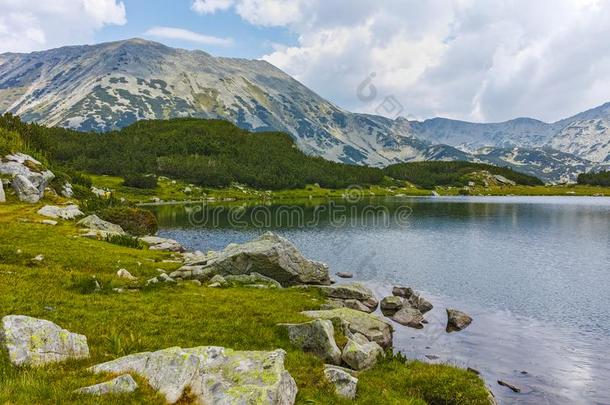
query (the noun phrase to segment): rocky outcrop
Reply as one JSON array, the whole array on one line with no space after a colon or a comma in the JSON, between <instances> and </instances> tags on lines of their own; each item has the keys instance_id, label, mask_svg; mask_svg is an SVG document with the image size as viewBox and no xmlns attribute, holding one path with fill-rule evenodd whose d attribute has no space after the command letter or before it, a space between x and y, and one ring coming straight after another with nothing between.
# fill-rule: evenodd
<instances>
[{"instance_id":1,"label":"rocky outcrop","mask_svg":"<svg viewBox=\"0 0 610 405\"><path fill-rule=\"evenodd\" d=\"M312 318L334 320L345 322L352 333L358 333L363 335L369 340L377 343L384 348L392 346L392 335L393 329L390 323L374 315L347 308L339 308L330 310L306 311L302 313Z\"/></svg>"},{"instance_id":2,"label":"rocky outcrop","mask_svg":"<svg viewBox=\"0 0 610 405\"><path fill-rule=\"evenodd\" d=\"M18 315L11 315L3 317L0 332L0 346L7 351L11 363L17 366L41 366L46 364L60 362L71 359L81 359L89 357L89 350L86 337L66 330L49 321Z\"/></svg>"},{"instance_id":3,"label":"rocky outcrop","mask_svg":"<svg viewBox=\"0 0 610 405\"><path fill-rule=\"evenodd\" d=\"M447 332L451 332L460 331L466 328L472 322L472 318L468 315L463 312L453 309L446 309L447 314L448 318L446 329Z\"/></svg>"},{"instance_id":4,"label":"rocky outcrop","mask_svg":"<svg viewBox=\"0 0 610 405\"><path fill-rule=\"evenodd\" d=\"M74 205L70 205L63 207L46 205L37 212L40 215L52 218L60 218L68 220L71 220L84 215L84 213L80 210L78 206Z\"/></svg>"},{"instance_id":5,"label":"rocky outcrop","mask_svg":"<svg viewBox=\"0 0 610 405\"><path fill-rule=\"evenodd\" d=\"M78 389L74 393L100 396L110 394L122 394L134 392L139 387L131 375L125 374L106 382Z\"/></svg>"},{"instance_id":6,"label":"rocky outcrop","mask_svg":"<svg viewBox=\"0 0 610 405\"><path fill-rule=\"evenodd\" d=\"M0 175L9 176L11 185L21 202L36 203L44 196L44 192L49 183L55 176L51 171L45 170L40 162L28 155L20 153L16 153L0 158Z\"/></svg>"},{"instance_id":7,"label":"rocky outcrop","mask_svg":"<svg viewBox=\"0 0 610 405\"><path fill-rule=\"evenodd\" d=\"M97 231L101 231L107 234L125 235L125 233L121 226L105 221L100 218L96 215L90 215L77 222L77 225L83 228L90 230Z\"/></svg>"},{"instance_id":8,"label":"rocky outcrop","mask_svg":"<svg viewBox=\"0 0 610 405\"><path fill-rule=\"evenodd\" d=\"M354 372L351 370L336 366L326 364L324 370L324 375L335 387L336 394L341 397L352 400L356 398L358 379L352 374Z\"/></svg>"},{"instance_id":9,"label":"rocky outcrop","mask_svg":"<svg viewBox=\"0 0 610 405\"><path fill-rule=\"evenodd\" d=\"M371 368L376 364L379 357L383 356L383 349L377 343L373 342L359 343L349 338L347 343L343 349L342 356L342 360L354 370L363 370Z\"/></svg>"},{"instance_id":10,"label":"rocky outcrop","mask_svg":"<svg viewBox=\"0 0 610 405\"><path fill-rule=\"evenodd\" d=\"M196 403L209 404L263 404L286 405L293 404L297 393L297 387L295 381L284 367L285 353L282 349L268 352L260 351L235 351L221 347L204 346L188 349L174 347L159 351L134 354L92 367L94 373L111 373L115 374L134 373L145 379L151 387L163 395L168 403L174 404L187 392Z\"/></svg>"},{"instance_id":11,"label":"rocky outcrop","mask_svg":"<svg viewBox=\"0 0 610 405\"><path fill-rule=\"evenodd\" d=\"M139 239L149 245L149 250L154 250L174 252L184 252L185 249L183 247L180 243L172 239L164 238L153 236L146 236Z\"/></svg>"},{"instance_id":12,"label":"rocky outcrop","mask_svg":"<svg viewBox=\"0 0 610 405\"><path fill-rule=\"evenodd\" d=\"M335 341L333 323L329 320L322 320L318 319L310 322L298 324L280 324L281 327L287 329L289 340L295 345L299 347L306 352L311 352L325 361L337 365L341 363L341 352Z\"/></svg>"},{"instance_id":13,"label":"rocky outcrop","mask_svg":"<svg viewBox=\"0 0 610 405\"><path fill-rule=\"evenodd\" d=\"M328 268L325 264L309 260L303 256L295 246L285 239L269 232L258 238L243 244L230 244L223 251L209 254L201 261L206 262L199 266L187 266L178 270L175 274L184 279L200 279L209 275L219 274L223 276L251 274L255 272L277 281L284 287L302 284L312 284L325 285L330 284Z\"/></svg>"}]
</instances>

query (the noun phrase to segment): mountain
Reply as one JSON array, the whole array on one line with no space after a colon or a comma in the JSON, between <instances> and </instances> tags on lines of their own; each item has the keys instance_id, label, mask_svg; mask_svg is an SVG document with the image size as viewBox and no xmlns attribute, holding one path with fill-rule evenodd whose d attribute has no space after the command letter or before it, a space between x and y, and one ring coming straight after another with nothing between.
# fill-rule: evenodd
<instances>
[{"instance_id":1,"label":"mountain","mask_svg":"<svg viewBox=\"0 0 610 405\"><path fill-rule=\"evenodd\" d=\"M141 119L164 119L183 116L226 119L245 129L256 131L277 130L291 134L299 148L309 154L347 163L385 166L393 163L424 160L466 160L504 165L532 174L541 175L546 182L573 181L576 174L610 161L609 131L610 103L552 124L528 118L520 118L502 123L481 124L438 118L423 121L395 120L373 115L352 113L330 103L279 69L264 61L216 57L201 51L187 51L140 39L132 39L88 46L73 46L26 54L5 53L0 55L0 113L9 112L20 115L23 120L87 131L107 131L121 128Z\"/></svg>"}]
</instances>

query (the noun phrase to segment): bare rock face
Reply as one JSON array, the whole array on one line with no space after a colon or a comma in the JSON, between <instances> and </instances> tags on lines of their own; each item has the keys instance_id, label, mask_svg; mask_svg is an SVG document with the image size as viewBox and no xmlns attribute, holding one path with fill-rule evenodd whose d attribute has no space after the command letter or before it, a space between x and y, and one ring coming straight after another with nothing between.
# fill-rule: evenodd
<instances>
[{"instance_id":1,"label":"bare rock face","mask_svg":"<svg viewBox=\"0 0 610 405\"><path fill-rule=\"evenodd\" d=\"M460 331L466 328L472 322L472 318L463 312L453 309L446 309L448 318L446 329L447 332L451 332Z\"/></svg>"},{"instance_id":2,"label":"bare rock face","mask_svg":"<svg viewBox=\"0 0 610 405\"><path fill-rule=\"evenodd\" d=\"M341 363L341 352L335 341L333 323L329 320L322 320L318 319L313 321L299 324L280 324L280 326L286 328L288 332L288 337L293 344L299 347L304 351L313 353L327 362L337 365Z\"/></svg>"},{"instance_id":3,"label":"bare rock face","mask_svg":"<svg viewBox=\"0 0 610 405\"><path fill-rule=\"evenodd\" d=\"M188 391L189 395L194 398L196 403L207 404L251 404L288 405L294 404L297 392L297 387L295 381L284 367L285 352L281 350L269 351L235 351L221 347L204 346L188 349L174 347L158 351L134 354L92 367L94 373L111 373L115 374L134 373L147 380L149 385L163 395L168 403L174 404Z\"/></svg>"},{"instance_id":4,"label":"bare rock face","mask_svg":"<svg viewBox=\"0 0 610 405\"><path fill-rule=\"evenodd\" d=\"M70 359L81 359L89 357L89 350L86 337L66 330L49 321L18 315L12 315L3 317L0 332L0 347L4 348L8 353L11 363L17 366L41 366L46 364L60 362Z\"/></svg>"},{"instance_id":5,"label":"bare rock face","mask_svg":"<svg viewBox=\"0 0 610 405\"><path fill-rule=\"evenodd\" d=\"M328 268L325 264L309 260L303 256L299 250L289 241L270 232L267 232L258 238L243 244L230 244L222 251L207 255L205 259L199 260L205 264L199 265L185 266L177 271L175 275L185 279L200 279L218 274L223 276L252 274L257 273L277 281L284 287L303 284L326 285L330 284L330 280Z\"/></svg>"},{"instance_id":6,"label":"bare rock face","mask_svg":"<svg viewBox=\"0 0 610 405\"><path fill-rule=\"evenodd\" d=\"M100 396L110 394L122 394L134 392L139 387L131 375L125 374L109 381L75 390L76 393L96 396Z\"/></svg>"}]
</instances>

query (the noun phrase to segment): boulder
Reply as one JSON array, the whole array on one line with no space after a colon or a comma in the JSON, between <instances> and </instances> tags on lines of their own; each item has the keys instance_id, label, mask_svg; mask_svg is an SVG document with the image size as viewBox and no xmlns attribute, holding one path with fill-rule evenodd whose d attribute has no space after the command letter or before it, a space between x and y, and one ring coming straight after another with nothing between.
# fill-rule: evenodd
<instances>
[{"instance_id":1,"label":"boulder","mask_svg":"<svg viewBox=\"0 0 610 405\"><path fill-rule=\"evenodd\" d=\"M354 400L356 396L357 390L358 379L349 372L351 371L343 368L331 365L325 365L324 372L325 377L335 386L335 391L337 395L351 400Z\"/></svg>"},{"instance_id":2,"label":"boulder","mask_svg":"<svg viewBox=\"0 0 610 405\"><path fill-rule=\"evenodd\" d=\"M90 230L103 231L110 234L124 235L125 233L121 226L102 220L98 216L94 214L86 217L77 222L77 225Z\"/></svg>"},{"instance_id":3,"label":"boulder","mask_svg":"<svg viewBox=\"0 0 610 405\"><path fill-rule=\"evenodd\" d=\"M6 197L2 180L0 178L0 203L2 203L6 202Z\"/></svg>"},{"instance_id":4,"label":"boulder","mask_svg":"<svg viewBox=\"0 0 610 405\"><path fill-rule=\"evenodd\" d=\"M228 283L224 277L220 275L216 275L212 277L210 281L210 284L219 284L217 285L221 287L225 287L229 284Z\"/></svg>"},{"instance_id":5,"label":"boulder","mask_svg":"<svg viewBox=\"0 0 610 405\"><path fill-rule=\"evenodd\" d=\"M345 322L352 333L359 333L365 336L370 341L374 341L384 348L392 346L392 335L393 329L390 323L387 322L377 316L348 308L337 308L339 309L308 311L303 312L303 314L312 318L321 319L336 320Z\"/></svg>"},{"instance_id":6,"label":"boulder","mask_svg":"<svg viewBox=\"0 0 610 405\"><path fill-rule=\"evenodd\" d=\"M392 295L394 296L387 296L382 299L380 304L381 310L385 313L394 313L403 307L403 300L401 297Z\"/></svg>"},{"instance_id":7,"label":"boulder","mask_svg":"<svg viewBox=\"0 0 610 405\"><path fill-rule=\"evenodd\" d=\"M353 369L358 371L371 368L376 364L379 357L383 355L383 349L376 342L370 342L362 344L358 343L349 338L347 343L343 349L342 357L343 361Z\"/></svg>"},{"instance_id":8,"label":"boulder","mask_svg":"<svg viewBox=\"0 0 610 405\"><path fill-rule=\"evenodd\" d=\"M89 350L86 337L66 330L49 321L18 315L11 315L3 317L0 332L0 347L7 351L10 362L17 366L41 366L46 364L60 362L71 359L83 359L89 357Z\"/></svg>"},{"instance_id":9,"label":"boulder","mask_svg":"<svg viewBox=\"0 0 610 405\"><path fill-rule=\"evenodd\" d=\"M75 219L76 217L84 215L82 211L80 211L78 206L74 205L70 205L63 207L53 206L47 205L36 212L40 215L52 218L60 218L64 219L69 220Z\"/></svg>"},{"instance_id":10,"label":"boulder","mask_svg":"<svg viewBox=\"0 0 610 405\"><path fill-rule=\"evenodd\" d=\"M125 279L133 281L138 279L132 275L128 270L124 269L119 269L117 272L117 276L121 278L125 278Z\"/></svg>"},{"instance_id":11,"label":"boulder","mask_svg":"<svg viewBox=\"0 0 610 405\"><path fill-rule=\"evenodd\" d=\"M11 184L12 188L14 189L20 201L29 203L34 204L40 201L42 194L26 176L21 175L17 175L12 179Z\"/></svg>"},{"instance_id":12,"label":"boulder","mask_svg":"<svg viewBox=\"0 0 610 405\"><path fill-rule=\"evenodd\" d=\"M134 392L139 387L131 375L125 374L106 382L82 388L75 391L75 393L99 396L110 394L122 394Z\"/></svg>"},{"instance_id":13,"label":"boulder","mask_svg":"<svg viewBox=\"0 0 610 405\"><path fill-rule=\"evenodd\" d=\"M451 332L460 331L466 328L472 322L472 318L463 312L453 309L446 309L448 320L446 328L446 332Z\"/></svg>"},{"instance_id":14,"label":"boulder","mask_svg":"<svg viewBox=\"0 0 610 405\"><path fill-rule=\"evenodd\" d=\"M400 297L405 298L407 299L411 297L413 293L412 289L408 287L398 286L394 286L392 290L392 295Z\"/></svg>"},{"instance_id":15,"label":"boulder","mask_svg":"<svg viewBox=\"0 0 610 405\"><path fill-rule=\"evenodd\" d=\"M302 255L295 246L285 239L268 232L258 238L240 245L236 244L231 244L208 261L205 267L212 270L215 274L230 275L248 274L255 272L278 281L283 287L301 284L311 284L326 285L330 284L328 268L325 264L309 260Z\"/></svg>"},{"instance_id":16,"label":"boulder","mask_svg":"<svg viewBox=\"0 0 610 405\"><path fill-rule=\"evenodd\" d=\"M334 364L341 364L341 352L336 343L334 337L334 328L331 320L322 320L318 319L313 321L299 324L280 324L280 326L287 329L289 339L295 345L299 347L304 351L313 353L325 361Z\"/></svg>"},{"instance_id":17,"label":"boulder","mask_svg":"<svg viewBox=\"0 0 610 405\"><path fill-rule=\"evenodd\" d=\"M210 404L270 404L285 405L294 404L297 388L295 381L284 367L285 352L281 350L269 351L235 351L220 347L205 346L187 349L175 347L158 351L134 354L92 367L91 371L98 373L111 373L115 374L134 373L145 379L151 387L165 397L166 401L171 404L176 403L187 392L195 403Z\"/></svg>"},{"instance_id":18,"label":"boulder","mask_svg":"<svg viewBox=\"0 0 610 405\"><path fill-rule=\"evenodd\" d=\"M410 307L403 307L398 311L391 316L391 319L403 325L414 328L419 329L423 328L423 317L421 313L418 309Z\"/></svg>"},{"instance_id":19,"label":"boulder","mask_svg":"<svg viewBox=\"0 0 610 405\"><path fill-rule=\"evenodd\" d=\"M176 241L172 239L164 238L153 236L146 236L139 239L149 245L149 249L152 250L166 251L175 252L183 252L185 250L181 244Z\"/></svg>"}]
</instances>

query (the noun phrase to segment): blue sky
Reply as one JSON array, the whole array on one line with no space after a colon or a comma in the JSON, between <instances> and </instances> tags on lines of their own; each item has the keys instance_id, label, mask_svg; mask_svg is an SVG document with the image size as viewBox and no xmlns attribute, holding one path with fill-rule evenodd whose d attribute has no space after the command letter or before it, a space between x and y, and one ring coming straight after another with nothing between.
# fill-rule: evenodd
<instances>
[{"instance_id":1,"label":"blue sky","mask_svg":"<svg viewBox=\"0 0 610 405\"><path fill-rule=\"evenodd\" d=\"M94 42L103 42L135 37L139 37L162 42L166 45L188 49L200 49L217 56L257 58L271 52L273 43L281 43L287 45L296 45L296 35L284 27L265 27L249 24L231 10L219 11L213 14L198 14L191 9L192 0L168 0L162 1L140 0L124 0L127 17L127 23L123 25L108 25L95 33ZM164 37L159 37L145 34L154 26L185 29L199 34L223 38L231 38L233 42L231 46L220 46Z\"/></svg>"},{"instance_id":2,"label":"blue sky","mask_svg":"<svg viewBox=\"0 0 610 405\"><path fill-rule=\"evenodd\" d=\"M610 0L255 0L0 0L0 52L30 52L68 45L85 44L139 37L158 41L170 46L207 51L213 55L264 59L283 70L325 98L346 109L359 112L380 113L379 104L390 96L399 103L401 114L407 118L422 119L438 116L478 122L495 122L526 116L552 122L610 101ZM377 98L360 97L358 90L364 84L374 87Z\"/></svg>"}]
</instances>

